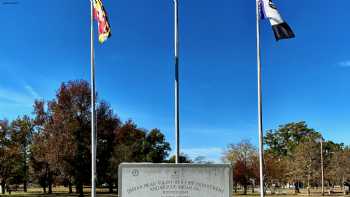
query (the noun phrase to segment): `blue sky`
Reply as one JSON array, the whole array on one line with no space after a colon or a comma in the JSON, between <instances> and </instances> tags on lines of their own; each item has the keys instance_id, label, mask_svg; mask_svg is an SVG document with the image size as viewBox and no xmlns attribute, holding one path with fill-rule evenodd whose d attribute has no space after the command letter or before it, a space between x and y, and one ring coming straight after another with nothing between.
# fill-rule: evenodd
<instances>
[{"instance_id":1,"label":"blue sky","mask_svg":"<svg viewBox=\"0 0 350 197\"><path fill-rule=\"evenodd\" d=\"M180 0L181 78L181 150L193 157L201 155L217 162L227 144L237 142L243 139L250 139L253 143L257 144L257 105L255 27L255 0L184 1ZM310 126L322 132L326 139L350 144L349 122L350 112L350 62L349 11L350 1L346 0L328 1L324 0L274 0L284 18L296 32L296 39L276 43L268 21L263 21L261 30L263 77L264 125L267 130L288 122L305 120ZM99 95L110 103L122 120L133 119L140 127L150 129L156 127L161 129L173 145L174 122L173 109L174 98L173 33L173 5L171 0L104 0L105 6L109 13L113 36L103 45L96 45L96 78ZM31 113L33 100L37 98L52 99L61 82L77 79L89 79L89 45L90 5L88 0L17 0L18 5L9 5L0 0L0 15L2 19L0 57L0 119L5 118L12 119L19 115Z\"/></svg>"}]
</instances>

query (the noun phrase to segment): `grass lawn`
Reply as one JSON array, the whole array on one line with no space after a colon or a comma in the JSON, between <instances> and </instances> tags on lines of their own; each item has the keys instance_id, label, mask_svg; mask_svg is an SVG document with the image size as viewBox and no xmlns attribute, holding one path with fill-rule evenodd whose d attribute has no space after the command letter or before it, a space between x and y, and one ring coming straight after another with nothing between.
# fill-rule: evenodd
<instances>
[{"instance_id":1,"label":"grass lawn","mask_svg":"<svg viewBox=\"0 0 350 197\"><path fill-rule=\"evenodd\" d=\"M42 197L55 197L53 196L62 197L76 197L79 195L73 194L61 193L47 194L31 192L27 193L13 193L10 195L2 195L0 194L1 197L33 197L37 196ZM98 197L117 197L117 195L115 194L97 194ZM90 194L86 194L85 196L90 196Z\"/></svg>"},{"instance_id":2,"label":"grass lawn","mask_svg":"<svg viewBox=\"0 0 350 197\"><path fill-rule=\"evenodd\" d=\"M53 187L53 194L44 194L42 188L29 188L27 193L21 192L12 192L10 196L7 192L6 195L4 195L0 194L1 197L8 197L12 196L17 197L33 197L37 196L42 197L52 197L56 196L61 197L77 197L78 195L74 193L70 194L68 194L68 189L64 187ZM115 194L108 194L107 191L109 190L105 189L97 189L97 196L100 197L116 197L119 195ZM85 196L90 196L90 188L84 188Z\"/></svg>"},{"instance_id":3,"label":"grass lawn","mask_svg":"<svg viewBox=\"0 0 350 197\"><path fill-rule=\"evenodd\" d=\"M23 193L16 193L16 192L9 195L2 195L0 194L1 197L9 197L13 196L18 197L33 197L37 196L42 197L55 197L53 196L62 197L75 197L79 196L75 194L59 193L55 193L50 195L46 194L33 192ZM299 194L301 195L268 195L266 196L273 197L296 197L300 196L300 197L304 196L307 197L307 195L303 194ZM234 194L234 196L247 197L258 197L259 195L258 193L253 195L252 194L244 195L238 194ZM115 194L97 194L98 197L116 197L119 195ZM323 197L320 195L315 195L315 194L310 197ZM90 196L90 194L86 193L85 196ZM342 195L331 195L334 196L344 196ZM326 194L325 196L327 196Z\"/></svg>"},{"instance_id":4,"label":"grass lawn","mask_svg":"<svg viewBox=\"0 0 350 197\"><path fill-rule=\"evenodd\" d=\"M9 197L13 196L18 197L33 197L37 196L42 197L55 197L53 196L62 197L76 197L79 195L72 193L74 194L68 194L68 192L67 188L61 187L54 187L53 190L53 194L45 194L43 193L41 188L31 188L27 193L19 192L14 192L10 195L7 194L5 195L0 194L0 197ZM293 195L292 192L294 190L289 190L284 194L266 195L269 197L307 197L306 191L302 190L301 189L301 193L297 195ZM115 194L106 194L107 190L101 189L97 189L97 196L100 197L116 197L119 195ZM240 191L239 193L235 193L234 196L247 197L259 197L259 193L248 193L248 195L243 195ZM311 192L311 197L322 197L319 190L315 190ZM84 188L85 196L90 196L90 189L88 188ZM337 197L344 196L341 192L338 192L333 194L330 196L335 196ZM329 196L326 192L325 197Z\"/></svg>"},{"instance_id":5,"label":"grass lawn","mask_svg":"<svg viewBox=\"0 0 350 197\"><path fill-rule=\"evenodd\" d=\"M41 193L28 192L30 193L13 193L10 195L0 195L2 197L9 197L13 196L18 197L33 197L37 196L42 197L55 197L53 196L62 197L75 197L79 196L74 194L70 195L66 193L55 193L50 195ZM117 195L115 194L97 194L98 197L117 197ZM297 195L268 195L266 196L273 197L296 197ZM236 194L233 196L247 197L257 197L260 195L258 194L254 195L248 194L250 195L244 195ZM321 195L312 195L312 197L321 197ZM297 196L308 196L306 195L301 194ZM86 194L86 196L90 196L90 194Z\"/></svg>"},{"instance_id":6,"label":"grass lawn","mask_svg":"<svg viewBox=\"0 0 350 197\"><path fill-rule=\"evenodd\" d=\"M51 197L55 196L60 197L75 197L79 196L75 194L59 193L55 193L50 195L41 193L39 192L29 192L27 193L15 192L10 195L2 195L0 194L1 197L9 197L13 196L20 197L33 197L37 196L42 197ZM295 197L300 196L300 197L304 196L306 197L308 195L302 194L298 195L268 195L266 196L273 197ZM234 196L247 197L257 197L260 195L257 193L255 194L242 195L240 194L234 194ZM116 197L119 195L115 194L104 194L100 193L102 194L97 194L98 197ZM321 197L321 195L312 195L312 197ZM86 193L85 196L90 196L90 194ZM340 195L333 195L336 196L342 196Z\"/></svg>"}]
</instances>

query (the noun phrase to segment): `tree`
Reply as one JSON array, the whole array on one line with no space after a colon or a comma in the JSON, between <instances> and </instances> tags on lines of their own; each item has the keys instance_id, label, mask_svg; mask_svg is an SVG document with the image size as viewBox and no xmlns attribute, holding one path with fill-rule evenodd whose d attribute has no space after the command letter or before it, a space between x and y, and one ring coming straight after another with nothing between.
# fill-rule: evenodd
<instances>
[{"instance_id":1,"label":"tree","mask_svg":"<svg viewBox=\"0 0 350 197\"><path fill-rule=\"evenodd\" d=\"M213 164L213 162L212 161L208 161L204 156L197 156L199 157L195 157L193 161L193 163L200 164Z\"/></svg>"},{"instance_id":2,"label":"tree","mask_svg":"<svg viewBox=\"0 0 350 197\"><path fill-rule=\"evenodd\" d=\"M105 101L101 101L96 110L97 112L97 120L98 124L97 131L97 170L98 184L108 183L110 193L114 192L113 191L113 187L116 182L115 176L116 172L113 167L111 160L114 148L117 144L117 132L121 126L121 122L119 118L115 115L109 105Z\"/></svg>"},{"instance_id":3,"label":"tree","mask_svg":"<svg viewBox=\"0 0 350 197\"><path fill-rule=\"evenodd\" d=\"M8 170L4 170L8 168L7 167L5 164L5 162L8 158L9 157L5 154L8 153L8 130L8 121L6 120L1 120L0 123L0 183L3 195L5 192L5 188L6 178L8 175Z\"/></svg>"},{"instance_id":4,"label":"tree","mask_svg":"<svg viewBox=\"0 0 350 197\"><path fill-rule=\"evenodd\" d=\"M46 189L49 188L49 193L52 193L53 176L54 176L56 170L52 164L52 156L52 152L50 148L51 139L52 139L49 134L48 136L47 133L35 134L33 138L33 144L31 148L32 154L30 162L31 164L32 177L36 180L43 189L43 192L46 193Z\"/></svg>"},{"instance_id":5,"label":"tree","mask_svg":"<svg viewBox=\"0 0 350 197\"><path fill-rule=\"evenodd\" d=\"M27 184L29 180L29 171L30 149L32 141L33 131L33 125L32 120L27 116L22 117L24 118L18 118L11 123L12 141L17 148L19 152L17 153L20 158L21 159L17 160L16 171L15 182L18 183L23 182L24 192L27 192Z\"/></svg>"},{"instance_id":6,"label":"tree","mask_svg":"<svg viewBox=\"0 0 350 197\"><path fill-rule=\"evenodd\" d=\"M145 133L139 129L137 129L137 125L133 121L129 120L123 124L117 131L116 144L113 149L113 152L111 158L111 173L112 171L111 177L116 185L118 181L118 168L121 163L126 162L138 162L143 161L145 155L142 155L142 151L145 137Z\"/></svg>"},{"instance_id":7,"label":"tree","mask_svg":"<svg viewBox=\"0 0 350 197\"><path fill-rule=\"evenodd\" d=\"M324 157L325 177L325 179L328 183L329 186L340 185L345 181L348 170L350 166L349 165L348 151L344 146L344 144L338 144L331 141L326 141L324 144L324 149L323 153Z\"/></svg>"},{"instance_id":8,"label":"tree","mask_svg":"<svg viewBox=\"0 0 350 197\"><path fill-rule=\"evenodd\" d=\"M193 162L189 157L189 156L183 153L182 152L179 156L179 163L193 163ZM169 160L166 162L171 163L175 163L176 161L176 156L174 155L172 156L171 156Z\"/></svg>"},{"instance_id":9,"label":"tree","mask_svg":"<svg viewBox=\"0 0 350 197\"><path fill-rule=\"evenodd\" d=\"M160 163L164 161L169 154L170 149L170 145L166 140L164 134L158 129L153 129L149 132L147 132L145 140L144 148L144 152L146 156L145 161L150 162L156 163Z\"/></svg>"},{"instance_id":10,"label":"tree","mask_svg":"<svg viewBox=\"0 0 350 197\"><path fill-rule=\"evenodd\" d=\"M88 84L84 81L71 81L66 84L62 84L54 100L50 101L46 111L44 109L45 103L41 101L37 101L35 105L36 122L38 123L38 129L43 131L42 135L48 134L48 143L56 144L46 153L48 156L48 164L53 170L57 172L57 181L69 186L69 192L72 193L72 183L74 182L77 186L77 193L82 194L82 184L90 182L89 178L90 162L89 163L90 155L90 113L88 97L90 90ZM111 178L115 172L112 170L110 161L114 147L116 144L116 135L121 123L119 119L113 112L113 111L106 101L97 102L96 112L98 125L97 130L97 141L98 145L97 152L97 167L98 183L109 183L111 192L113 189L113 179Z\"/></svg>"},{"instance_id":11,"label":"tree","mask_svg":"<svg viewBox=\"0 0 350 197\"><path fill-rule=\"evenodd\" d=\"M114 177L112 177L117 185L117 176L118 166L123 162L148 162L159 163L164 162L169 153L170 149L170 144L166 140L164 134L163 135L159 129L153 129L149 132L144 129L139 129L135 123L131 120L127 120L117 131L116 142L112 156L111 161L111 171Z\"/></svg>"},{"instance_id":12,"label":"tree","mask_svg":"<svg viewBox=\"0 0 350 197\"><path fill-rule=\"evenodd\" d=\"M33 159L33 163L47 165L47 173L40 173L48 176L49 194L51 191L53 176L60 175L63 179L69 183L71 191L71 183L73 180L76 185L76 192L83 197L83 184L89 183L90 167L91 160L90 153L90 146L91 142L90 137L90 91L89 84L85 81L70 81L67 83L63 83L57 93L55 99L47 103L47 110L45 110L45 102L36 101L35 105L36 123L38 132L37 141L35 152ZM48 150L45 152L40 152L43 150Z\"/></svg>"},{"instance_id":13,"label":"tree","mask_svg":"<svg viewBox=\"0 0 350 197\"><path fill-rule=\"evenodd\" d=\"M69 192L72 193L72 186L75 176L75 172L80 170L75 169L75 163L77 148L74 133L73 133L79 125L67 116L72 115L63 111L59 103L55 100L54 100L47 103L47 110L45 110L45 101L36 101L34 106L35 120L34 119L36 133L34 139L34 143L32 151L33 154L31 163L33 175L43 188L44 192L46 192L46 188L49 188L49 193L52 193L52 185L54 182L63 184L69 186ZM87 166L83 169L89 168Z\"/></svg>"},{"instance_id":14,"label":"tree","mask_svg":"<svg viewBox=\"0 0 350 197\"><path fill-rule=\"evenodd\" d=\"M252 145L248 140L243 140L236 144L229 144L228 149L224 154L223 159L225 162L229 162L233 165L233 169L234 185L236 189L237 184L242 185L244 189L244 193L246 196L247 192L248 186L252 184L252 180L258 180L258 170L257 172L258 166L258 155L256 147Z\"/></svg>"},{"instance_id":15,"label":"tree","mask_svg":"<svg viewBox=\"0 0 350 197\"><path fill-rule=\"evenodd\" d=\"M341 163L340 168L342 171L341 173L343 173L341 177L342 177L342 183L343 187L345 183L350 183L350 147L345 147L341 154L340 159ZM345 189L344 187L342 188Z\"/></svg>"},{"instance_id":16,"label":"tree","mask_svg":"<svg viewBox=\"0 0 350 197\"><path fill-rule=\"evenodd\" d=\"M0 183L2 190L2 194L5 194L5 185L6 185L14 170L13 169L16 153L17 151L12 149L11 140L10 129L9 122L6 120L1 120L0 123Z\"/></svg>"},{"instance_id":17,"label":"tree","mask_svg":"<svg viewBox=\"0 0 350 197\"><path fill-rule=\"evenodd\" d=\"M6 120L0 122L0 178L0 183L3 190L2 192L5 193L5 185L16 184L23 180L23 173L21 173L23 165L21 165L23 160L21 153L21 146L17 143L16 138L16 134L13 129L14 125Z\"/></svg>"},{"instance_id":18,"label":"tree","mask_svg":"<svg viewBox=\"0 0 350 197\"><path fill-rule=\"evenodd\" d=\"M279 156L289 156L293 153L295 148L302 142L311 140L315 140L321 137L320 133L311 128L304 122L289 123L284 125L279 126L278 130L268 130L266 135L264 138L264 142L268 147L268 152L271 152Z\"/></svg>"},{"instance_id":19,"label":"tree","mask_svg":"<svg viewBox=\"0 0 350 197\"><path fill-rule=\"evenodd\" d=\"M315 180L318 175L321 168L320 165L320 151L319 144L314 141L310 139L309 141L305 141L299 144L294 150L292 158L290 161L289 165L291 169L289 173L289 176L295 183L301 181L308 186L308 194L310 194L310 188L313 180Z\"/></svg>"},{"instance_id":20,"label":"tree","mask_svg":"<svg viewBox=\"0 0 350 197\"><path fill-rule=\"evenodd\" d=\"M85 81L70 81L66 83L63 83L57 92L56 98L46 103L43 101L35 101L34 108L35 119L34 120L36 133L33 148L32 166L38 176L36 179L41 182L43 187L48 187L50 194L53 182L68 185L71 193L73 182L76 186L76 191L81 197L83 194L83 184L90 184L91 150L91 136L90 89L89 84ZM135 123L130 120L123 124L107 102L98 100L96 110L97 126L97 184L100 185L107 183L111 193L117 182L117 172L120 162L161 162L167 157L170 146L159 129L154 129L149 132L147 130L139 129Z\"/></svg>"},{"instance_id":21,"label":"tree","mask_svg":"<svg viewBox=\"0 0 350 197\"><path fill-rule=\"evenodd\" d=\"M117 143L115 147L114 148L113 158L116 163L114 165L118 166L122 162L140 162L145 161L144 146L146 136L146 132L144 130L138 129L136 124L131 120L126 121L117 132Z\"/></svg>"},{"instance_id":22,"label":"tree","mask_svg":"<svg viewBox=\"0 0 350 197\"><path fill-rule=\"evenodd\" d=\"M264 155L265 173L265 177L266 183L269 188L270 186L272 191L274 190L273 186L278 186L285 185L288 181L287 177L288 175L288 158L286 157L281 157L270 152L266 152Z\"/></svg>"},{"instance_id":23,"label":"tree","mask_svg":"<svg viewBox=\"0 0 350 197\"><path fill-rule=\"evenodd\" d=\"M168 155L170 150L170 144L166 140L164 134L158 129L153 129L149 132L146 130L137 128L137 125L133 121L129 120L118 129L117 134L117 142L115 147L113 156L114 160L114 165L118 166L122 162L148 162L159 163L163 162Z\"/></svg>"},{"instance_id":24,"label":"tree","mask_svg":"<svg viewBox=\"0 0 350 197\"><path fill-rule=\"evenodd\" d=\"M287 177L289 182L293 182L295 187L295 191L299 193L299 182L302 181L305 183L311 183L311 179L314 179L317 174L316 171L316 159L319 159L320 155L319 150L316 145L316 141L321 138L321 134L313 129L308 127L307 123L303 122L294 122L279 126L279 128L274 130L268 130L266 136L264 137L264 141L267 146L265 153L267 156L267 174L272 176L267 178L280 177ZM276 165L284 165L286 170L276 170L273 166ZM278 184L282 184L286 181L282 178L278 178ZM312 152L307 152L309 147ZM300 162L295 162L296 159ZM276 162L277 161L284 161L282 162ZM308 157L312 155L312 158Z\"/></svg>"},{"instance_id":25,"label":"tree","mask_svg":"<svg viewBox=\"0 0 350 197\"><path fill-rule=\"evenodd\" d=\"M267 146L265 153L265 159L267 170L267 178L280 177L287 177L287 181L294 183L295 190L298 194L300 183L309 187L321 185L321 164L320 157L321 159L320 144L321 134L308 126L305 122L298 122L296 123L289 123L281 126L275 130L269 130L265 138L265 142ZM339 184L344 180L342 174L346 173L345 160L344 159L343 152L345 151L344 144L340 144L329 141L324 141L323 144L324 171L326 183L327 181L329 185ZM281 184L285 183L286 180L280 179L276 179ZM286 167L273 167L277 165L282 165ZM287 170L275 170L277 169L283 168Z\"/></svg>"},{"instance_id":26,"label":"tree","mask_svg":"<svg viewBox=\"0 0 350 197\"><path fill-rule=\"evenodd\" d=\"M90 184L91 154L91 115L90 88L88 82L81 80L62 83L56 94L55 98L49 101L35 100L34 105L33 120L28 115L17 119L11 123L7 121L0 121L0 183L3 189L6 184L24 184L25 191L29 177L41 185L44 192L52 193L53 184L62 184L69 187L70 194L74 183L76 187L76 192L83 197L83 184ZM96 107L97 131L97 184L101 185L107 183L111 193L117 182L118 167L121 162L150 162L157 163L164 162L169 155L170 145L166 140L164 134L158 129L147 130L138 128L136 124L130 120L123 124L107 102L97 99Z\"/></svg>"}]
</instances>

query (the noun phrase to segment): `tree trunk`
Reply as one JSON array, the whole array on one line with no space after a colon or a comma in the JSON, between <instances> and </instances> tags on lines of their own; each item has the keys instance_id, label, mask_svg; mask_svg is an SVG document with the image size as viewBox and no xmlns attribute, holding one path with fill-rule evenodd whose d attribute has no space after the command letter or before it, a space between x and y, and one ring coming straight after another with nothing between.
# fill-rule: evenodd
<instances>
[{"instance_id":1,"label":"tree trunk","mask_svg":"<svg viewBox=\"0 0 350 197\"><path fill-rule=\"evenodd\" d=\"M109 185L109 193L113 193L113 183L111 182L107 185Z\"/></svg>"},{"instance_id":2,"label":"tree trunk","mask_svg":"<svg viewBox=\"0 0 350 197\"><path fill-rule=\"evenodd\" d=\"M247 189L248 189L246 184L245 186L244 184L244 195L247 195Z\"/></svg>"},{"instance_id":3,"label":"tree trunk","mask_svg":"<svg viewBox=\"0 0 350 197\"><path fill-rule=\"evenodd\" d=\"M9 193L10 196L12 191L9 185L7 185L7 189L6 187L8 193Z\"/></svg>"},{"instance_id":4,"label":"tree trunk","mask_svg":"<svg viewBox=\"0 0 350 197\"><path fill-rule=\"evenodd\" d=\"M307 193L309 197L311 193L310 190L310 175L308 175L308 180Z\"/></svg>"},{"instance_id":5,"label":"tree trunk","mask_svg":"<svg viewBox=\"0 0 350 197\"><path fill-rule=\"evenodd\" d=\"M24 192L27 192L27 183L26 179L23 183L23 188Z\"/></svg>"},{"instance_id":6,"label":"tree trunk","mask_svg":"<svg viewBox=\"0 0 350 197\"><path fill-rule=\"evenodd\" d=\"M48 193L51 194L52 194L52 190L53 180L53 174L50 172L48 176L48 181L47 179L48 185L48 191L49 189Z\"/></svg>"},{"instance_id":7,"label":"tree trunk","mask_svg":"<svg viewBox=\"0 0 350 197\"><path fill-rule=\"evenodd\" d=\"M48 185L48 193L51 194L52 194L52 185L51 181Z\"/></svg>"},{"instance_id":8,"label":"tree trunk","mask_svg":"<svg viewBox=\"0 0 350 197\"><path fill-rule=\"evenodd\" d=\"M46 186L43 187L43 191L46 195Z\"/></svg>"},{"instance_id":9,"label":"tree trunk","mask_svg":"<svg viewBox=\"0 0 350 197\"><path fill-rule=\"evenodd\" d=\"M5 181L3 181L1 182L2 194L5 194Z\"/></svg>"},{"instance_id":10,"label":"tree trunk","mask_svg":"<svg viewBox=\"0 0 350 197\"><path fill-rule=\"evenodd\" d=\"M30 167L27 166L27 161L26 163L27 159L27 156L25 156L24 159L24 175L23 188L24 192L27 192L27 184L28 180L27 182L28 176L28 170L26 170Z\"/></svg>"},{"instance_id":11,"label":"tree trunk","mask_svg":"<svg viewBox=\"0 0 350 197\"><path fill-rule=\"evenodd\" d=\"M71 194L73 192L72 187L72 183L69 181L68 185L69 189L69 193Z\"/></svg>"},{"instance_id":12,"label":"tree trunk","mask_svg":"<svg viewBox=\"0 0 350 197\"><path fill-rule=\"evenodd\" d=\"M300 193L299 186L299 182L295 182L297 183L294 183L295 193L296 194Z\"/></svg>"},{"instance_id":13,"label":"tree trunk","mask_svg":"<svg viewBox=\"0 0 350 197\"><path fill-rule=\"evenodd\" d=\"M76 193L79 194L79 197L83 197L84 196L83 189L83 185L79 183L79 184L76 185Z\"/></svg>"}]
</instances>

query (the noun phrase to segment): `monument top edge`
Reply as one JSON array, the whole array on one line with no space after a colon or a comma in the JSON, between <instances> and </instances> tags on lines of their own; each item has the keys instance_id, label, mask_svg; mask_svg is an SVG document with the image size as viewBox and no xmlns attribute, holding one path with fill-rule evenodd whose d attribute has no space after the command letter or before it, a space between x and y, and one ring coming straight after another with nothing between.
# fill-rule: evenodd
<instances>
[{"instance_id":1,"label":"monument top edge","mask_svg":"<svg viewBox=\"0 0 350 197\"><path fill-rule=\"evenodd\" d=\"M178 167L189 167L202 168L219 167L224 168L222 167L227 167L231 168L231 164L201 164L183 163L178 164L172 163L121 163L119 166L119 168L125 168L132 167L130 168L137 167L148 167L152 168L167 167L171 168Z\"/></svg>"}]
</instances>

